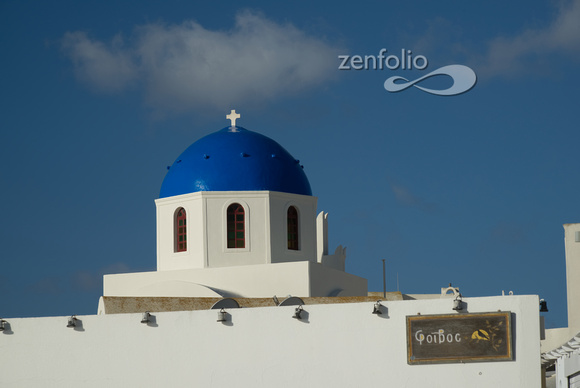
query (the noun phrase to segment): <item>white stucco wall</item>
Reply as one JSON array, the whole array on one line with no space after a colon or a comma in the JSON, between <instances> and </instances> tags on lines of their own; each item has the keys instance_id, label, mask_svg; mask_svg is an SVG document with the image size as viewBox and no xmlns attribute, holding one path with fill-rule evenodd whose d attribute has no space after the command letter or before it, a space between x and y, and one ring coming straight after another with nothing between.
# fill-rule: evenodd
<instances>
[{"instance_id":1,"label":"white stucco wall","mask_svg":"<svg viewBox=\"0 0 580 388\"><path fill-rule=\"evenodd\" d=\"M170 270L192 268L202 268L206 266L207 249L205 228L206 218L206 207L202 195L192 194L188 194L156 200L157 236L157 269L161 271L166 270ZM186 213L187 225L187 251L183 252L175 252L174 233L174 222L176 210L181 207L185 208Z\"/></svg>"},{"instance_id":2,"label":"white stucco wall","mask_svg":"<svg viewBox=\"0 0 580 388\"><path fill-rule=\"evenodd\" d=\"M371 315L373 303L318 305L304 306L304 320L292 319L294 307L241 308L228 310L230 320L225 323L216 322L217 310L154 313L154 324L140 324L141 314L78 316L83 326L76 329L66 327L68 317L32 318L22 319L6 318L11 328L0 335L0 386L4 388L49 387L252 387L362 387L379 386L398 387L493 388L507 387L540 388L540 371L538 298L534 296L464 298L470 312L511 311L514 315L515 361L454 364L408 365L406 361L406 315L451 313L451 299L383 302L389 314Z\"/></svg>"},{"instance_id":3,"label":"white stucco wall","mask_svg":"<svg viewBox=\"0 0 580 388\"><path fill-rule=\"evenodd\" d=\"M188 297L230 296L251 297L270 297L274 295L317 296L367 296L367 279L323 266L321 264L308 261L229 267L150 272L104 275L104 296L165 296Z\"/></svg>"},{"instance_id":4,"label":"white stucco wall","mask_svg":"<svg viewBox=\"0 0 580 388\"><path fill-rule=\"evenodd\" d=\"M207 237L208 255L207 262L209 267L222 267L240 265L263 264L270 262L270 231L268 227L269 211L267 193L244 193L244 195L235 196L226 193L210 193L206 200L207 218ZM227 248L227 228L226 219L228 206L234 203L239 203L244 207L245 225L245 248Z\"/></svg>"},{"instance_id":5,"label":"white stucco wall","mask_svg":"<svg viewBox=\"0 0 580 388\"><path fill-rule=\"evenodd\" d=\"M156 200L157 214L157 267L158 271L211 267L222 267L308 260L316 262L316 211L317 197L266 191L244 191L242 192L200 192ZM227 207L233 203L240 203L245 209L245 248L227 248L227 225L226 221ZM174 220L176 209L181 207L185 208L187 215L187 252L175 252L174 241ZM296 206L299 214L299 251L287 250L287 210L289 206Z\"/></svg>"},{"instance_id":6,"label":"white stucco wall","mask_svg":"<svg viewBox=\"0 0 580 388\"><path fill-rule=\"evenodd\" d=\"M559 358L556 362L556 388L569 388L569 377L577 374L580 370L580 355L572 353L566 356Z\"/></svg>"},{"instance_id":7,"label":"white stucco wall","mask_svg":"<svg viewBox=\"0 0 580 388\"><path fill-rule=\"evenodd\" d=\"M567 302L568 326L571 332L574 333L580 330L580 223L573 224L564 224L565 234L566 271L567 283Z\"/></svg>"},{"instance_id":8,"label":"white stucco wall","mask_svg":"<svg viewBox=\"0 0 580 388\"><path fill-rule=\"evenodd\" d=\"M274 263L309 260L315 262L316 260L316 215L317 197L275 192L270 192L270 215L271 241L271 262ZM287 211L290 206L294 206L298 210L299 230L299 250L289 250L287 238Z\"/></svg>"}]
</instances>

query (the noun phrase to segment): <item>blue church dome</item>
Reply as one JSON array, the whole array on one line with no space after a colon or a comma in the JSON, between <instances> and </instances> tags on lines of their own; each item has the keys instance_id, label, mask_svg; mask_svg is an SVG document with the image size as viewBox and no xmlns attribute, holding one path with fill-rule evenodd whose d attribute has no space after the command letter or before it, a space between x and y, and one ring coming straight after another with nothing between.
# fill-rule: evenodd
<instances>
[{"instance_id":1,"label":"blue church dome","mask_svg":"<svg viewBox=\"0 0 580 388\"><path fill-rule=\"evenodd\" d=\"M306 195L312 195L311 187L300 163L275 141L265 136L238 126L230 126L201 138L185 150L172 165L166 175L161 187L160 198L202 191L274 191Z\"/></svg>"}]
</instances>

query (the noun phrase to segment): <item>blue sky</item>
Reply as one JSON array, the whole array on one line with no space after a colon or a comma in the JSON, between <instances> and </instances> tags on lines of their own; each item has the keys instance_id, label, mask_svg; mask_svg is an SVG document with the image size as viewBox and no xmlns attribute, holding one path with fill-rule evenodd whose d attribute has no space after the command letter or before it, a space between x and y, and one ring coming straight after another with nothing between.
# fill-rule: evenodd
<instances>
[{"instance_id":1,"label":"blue sky","mask_svg":"<svg viewBox=\"0 0 580 388\"><path fill-rule=\"evenodd\" d=\"M566 301L563 223L580 222L580 188L577 73L580 61L580 1L529 2L378 2L339 4L335 2L188 2L184 1L42 2L0 1L1 101L0 140L1 224L0 317L94 314L102 291L103 273L155 270L155 205L166 169L191 142L228 124L224 117L233 108L242 114L237 124L273 138L301 161L322 210L329 213L331 251L339 244L347 246L347 271L368 278L370 290L382 291L381 258L387 261L387 289L408 293L435 293L451 281L466 296L500 295L503 290L521 294L538 294L549 302L548 327L566 326ZM469 66L478 75L477 85L465 94L444 97L428 94L413 87L398 93L388 93L382 85L388 77L399 76L412 80L451 63ZM426 70L338 70L338 55L377 55L382 48L396 55L404 48L429 59ZM439 76L423 86L447 88L450 80Z\"/></svg>"}]
</instances>

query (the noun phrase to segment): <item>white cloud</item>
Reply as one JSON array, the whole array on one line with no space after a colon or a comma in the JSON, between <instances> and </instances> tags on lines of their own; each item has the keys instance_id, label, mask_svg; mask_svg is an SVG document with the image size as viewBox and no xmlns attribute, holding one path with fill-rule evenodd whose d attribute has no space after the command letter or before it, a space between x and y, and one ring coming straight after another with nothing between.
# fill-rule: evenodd
<instances>
[{"instance_id":1,"label":"white cloud","mask_svg":"<svg viewBox=\"0 0 580 388\"><path fill-rule=\"evenodd\" d=\"M123 40L118 36L109 44L93 40L80 32L67 33L63 40L63 49L73 62L77 77L101 91L114 92L125 89L135 80L143 87L149 105L158 109L180 111L192 109L199 110L210 108L226 109L236 103L257 104L271 99L301 92L327 81L335 74L337 57L340 50L315 37L309 36L291 24L279 25L255 13L244 12L237 14L235 26L230 31L215 31L206 29L196 22L187 21L179 25L148 24L136 28L129 47L123 45Z\"/></svg>"},{"instance_id":2,"label":"white cloud","mask_svg":"<svg viewBox=\"0 0 580 388\"><path fill-rule=\"evenodd\" d=\"M123 50L121 36L116 36L109 47L101 42L96 41L92 41L82 32L70 32L65 34L62 41L62 47L71 59L74 65L77 77L98 90L105 91L115 91L122 90L137 74L136 68L129 53Z\"/></svg>"},{"instance_id":3,"label":"white cloud","mask_svg":"<svg viewBox=\"0 0 580 388\"><path fill-rule=\"evenodd\" d=\"M580 57L580 0L575 0L561 4L556 17L547 27L540 29L529 29L514 37L498 37L490 42L488 51L482 63L478 68L478 72L489 76L517 74L524 71L537 61L541 61L555 53L562 53L577 57Z\"/></svg>"},{"instance_id":4,"label":"white cloud","mask_svg":"<svg viewBox=\"0 0 580 388\"><path fill-rule=\"evenodd\" d=\"M426 201L412 193L409 189L401 185L392 183L391 182L390 186L393 193L397 201L398 202L404 205L417 208L426 212L431 212L435 210L437 206L433 203L430 203Z\"/></svg>"}]
</instances>

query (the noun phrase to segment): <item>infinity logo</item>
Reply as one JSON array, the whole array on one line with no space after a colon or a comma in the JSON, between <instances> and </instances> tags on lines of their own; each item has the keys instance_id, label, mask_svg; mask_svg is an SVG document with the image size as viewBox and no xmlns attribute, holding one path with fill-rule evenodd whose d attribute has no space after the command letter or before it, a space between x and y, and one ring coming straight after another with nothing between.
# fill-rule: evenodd
<instances>
[{"instance_id":1,"label":"infinity logo","mask_svg":"<svg viewBox=\"0 0 580 388\"><path fill-rule=\"evenodd\" d=\"M473 88L477 80L475 72L469 67L462 65L449 65L440 68L428 74L413 81L410 81L404 77L394 76L387 79L384 84L384 88L390 92L399 92L413 86L425 92L436 95L445 96L449 96L461 94ZM446 89L440 90L436 90L418 86L417 84L424 80L437 75L447 75L453 79L453 85ZM396 82L401 80L406 82Z\"/></svg>"}]
</instances>

